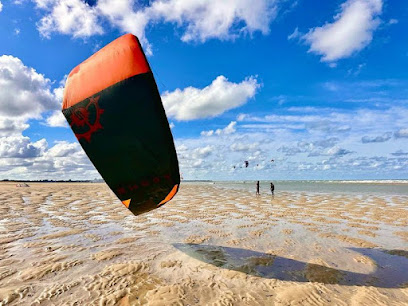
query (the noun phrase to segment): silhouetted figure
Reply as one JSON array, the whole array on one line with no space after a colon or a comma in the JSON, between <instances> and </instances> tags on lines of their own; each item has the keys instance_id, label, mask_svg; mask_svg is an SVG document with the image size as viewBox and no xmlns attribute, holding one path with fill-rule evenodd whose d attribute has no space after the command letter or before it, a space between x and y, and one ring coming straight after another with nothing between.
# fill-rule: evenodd
<instances>
[{"instance_id":1,"label":"silhouetted figure","mask_svg":"<svg viewBox=\"0 0 408 306\"><path fill-rule=\"evenodd\" d=\"M256 195L260 195L260 183L261 182L257 181L256 186Z\"/></svg>"},{"instance_id":2,"label":"silhouetted figure","mask_svg":"<svg viewBox=\"0 0 408 306\"><path fill-rule=\"evenodd\" d=\"M273 183L271 181L270 186L271 194L274 195L274 193L275 187Z\"/></svg>"}]
</instances>

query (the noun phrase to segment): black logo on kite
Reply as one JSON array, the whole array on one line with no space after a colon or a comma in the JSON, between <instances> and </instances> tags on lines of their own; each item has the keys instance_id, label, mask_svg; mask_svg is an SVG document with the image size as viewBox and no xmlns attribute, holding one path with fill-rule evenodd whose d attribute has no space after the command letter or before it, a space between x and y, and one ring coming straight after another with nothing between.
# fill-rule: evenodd
<instances>
[{"instance_id":1,"label":"black logo on kite","mask_svg":"<svg viewBox=\"0 0 408 306\"><path fill-rule=\"evenodd\" d=\"M75 108L71 114L70 125L74 132L78 140L84 139L88 142L90 142L92 134L97 131L104 128L103 127L100 122L100 118L104 111L105 110L100 108L98 103L100 96L90 98L88 104L84 107L79 107Z\"/></svg>"}]
</instances>

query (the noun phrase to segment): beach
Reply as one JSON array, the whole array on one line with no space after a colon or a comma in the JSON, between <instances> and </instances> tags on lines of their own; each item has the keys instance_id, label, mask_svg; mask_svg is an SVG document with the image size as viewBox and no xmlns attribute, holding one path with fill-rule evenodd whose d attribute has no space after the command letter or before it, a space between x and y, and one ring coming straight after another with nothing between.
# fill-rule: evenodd
<instances>
[{"instance_id":1,"label":"beach","mask_svg":"<svg viewBox=\"0 0 408 306\"><path fill-rule=\"evenodd\" d=\"M162 207L137 217L127 210L104 183L29 183L30 187L16 187L16 183L0 183L0 305L408 305L408 192L370 192L390 183L378 183L381 187L375 189L375 183L369 183L366 192L348 192L341 189L337 192L318 187L312 190L281 190L278 183L274 198L261 184L261 196L255 197L255 183L237 184L202 182L184 182L174 199ZM408 190L408 185L396 186L402 190Z\"/></svg>"}]
</instances>

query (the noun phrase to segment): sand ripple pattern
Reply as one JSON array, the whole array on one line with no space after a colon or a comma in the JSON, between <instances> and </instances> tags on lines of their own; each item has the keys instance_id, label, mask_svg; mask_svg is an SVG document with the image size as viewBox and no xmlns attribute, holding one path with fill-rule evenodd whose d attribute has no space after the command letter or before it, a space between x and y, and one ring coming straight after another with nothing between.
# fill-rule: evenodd
<instances>
[{"instance_id":1,"label":"sand ripple pattern","mask_svg":"<svg viewBox=\"0 0 408 306\"><path fill-rule=\"evenodd\" d=\"M17 188L12 183L0 183L0 305L408 305L408 196L375 195L351 193L347 194L278 192L274 198L264 194L258 197L248 191L227 189L220 184L184 183L175 199L159 209L137 217L127 211L105 184L68 183L54 184L32 184L27 188Z\"/></svg>"}]
</instances>

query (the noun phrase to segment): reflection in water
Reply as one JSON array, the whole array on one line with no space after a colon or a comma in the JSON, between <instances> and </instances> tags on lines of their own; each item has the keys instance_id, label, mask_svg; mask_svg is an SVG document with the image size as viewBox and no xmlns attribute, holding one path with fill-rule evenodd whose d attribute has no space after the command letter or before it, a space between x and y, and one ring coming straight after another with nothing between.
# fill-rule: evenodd
<instances>
[{"instance_id":1,"label":"reflection in water","mask_svg":"<svg viewBox=\"0 0 408 306\"><path fill-rule=\"evenodd\" d=\"M174 247L188 255L203 262L225 269L233 270L260 277L289 281L306 282L317 282L327 284L337 284L353 286L372 286L386 288L393 288L406 287L408 283L408 252L401 250L389 250L362 248L351 248L351 250L371 258L377 265L376 270L370 274L365 274L336 269L317 264L303 262L283 257L237 248L195 244L175 243Z\"/></svg>"}]
</instances>

